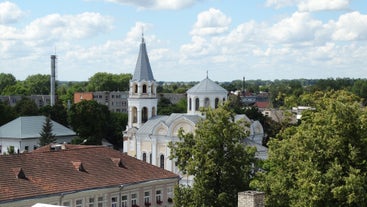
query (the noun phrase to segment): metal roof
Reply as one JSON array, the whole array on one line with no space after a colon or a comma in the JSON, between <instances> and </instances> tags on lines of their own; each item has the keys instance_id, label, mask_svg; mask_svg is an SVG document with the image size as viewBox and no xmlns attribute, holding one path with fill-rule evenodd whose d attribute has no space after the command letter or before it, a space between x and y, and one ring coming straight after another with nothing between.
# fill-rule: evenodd
<instances>
[{"instance_id":1,"label":"metal roof","mask_svg":"<svg viewBox=\"0 0 367 207\"><path fill-rule=\"evenodd\" d=\"M199 83L194 86L187 91L187 93L227 93L227 90L222 87L213 81L211 80L207 77Z\"/></svg>"},{"instance_id":2,"label":"metal roof","mask_svg":"<svg viewBox=\"0 0 367 207\"><path fill-rule=\"evenodd\" d=\"M0 127L0 138L15 138L19 139L26 138L36 138L40 137L40 133L46 120L46 116L24 116L16 119ZM72 130L56 122L51 120L52 126L52 132L56 137L61 136L73 136L77 134Z\"/></svg>"},{"instance_id":3,"label":"metal roof","mask_svg":"<svg viewBox=\"0 0 367 207\"><path fill-rule=\"evenodd\" d=\"M154 79L150 64L147 52L146 45L144 41L144 38L142 38L142 41L140 45L139 55L137 61L132 81L140 81L144 80L149 81L154 81Z\"/></svg>"}]
</instances>

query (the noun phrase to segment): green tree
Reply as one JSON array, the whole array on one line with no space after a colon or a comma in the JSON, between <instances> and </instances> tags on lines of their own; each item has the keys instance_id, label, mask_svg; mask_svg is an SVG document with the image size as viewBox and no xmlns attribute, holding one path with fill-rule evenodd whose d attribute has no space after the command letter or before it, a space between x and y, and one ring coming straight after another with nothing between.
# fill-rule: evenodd
<instances>
[{"instance_id":1,"label":"green tree","mask_svg":"<svg viewBox=\"0 0 367 207\"><path fill-rule=\"evenodd\" d=\"M0 126L1 126L16 118L16 114L14 108L13 108L7 104L0 101Z\"/></svg>"},{"instance_id":2,"label":"green tree","mask_svg":"<svg viewBox=\"0 0 367 207\"><path fill-rule=\"evenodd\" d=\"M42 146L43 146L47 145L56 141L56 138L54 134L52 133L53 129L52 130L53 125L51 120L49 116L47 116L43 125L42 131L40 133L39 145Z\"/></svg>"},{"instance_id":3,"label":"green tree","mask_svg":"<svg viewBox=\"0 0 367 207\"><path fill-rule=\"evenodd\" d=\"M78 135L82 140L87 139L87 144L102 144L102 138L109 139L109 130L111 130L111 123L110 125L111 119L110 112L107 106L100 104L93 100L89 101L84 100L80 102L72 105L68 113L69 122L73 129Z\"/></svg>"},{"instance_id":4,"label":"green tree","mask_svg":"<svg viewBox=\"0 0 367 207\"><path fill-rule=\"evenodd\" d=\"M364 206L367 202L367 156L365 152L367 148L367 111L361 108L360 99L353 94L343 91L332 91L328 92L318 92L314 94L315 111L304 111L300 126L290 127L278 134L278 139L272 139L269 143L269 157L264 166L265 172L257 174L257 178L252 182L252 186L265 192L268 206L323 206Z\"/></svg>"},{"instance_id":5,"label":"green tree","mask_svg":"<svg viewBox=\"0 0 367 207\"><path fill-rule=\"evenodd\" d=\"M54 106L47 105L39 109L40 113L41 114L45 116L50 116L50 118L56 122L61 124L65 126L68 126L67 115L67 111L66 107L62 104L60 100L57 100Z\"/></svg>"},{"instance_id":6,"label":"green tree","mask_svg":"<svg viewBox=\"0 0 367 207\"><path fill-rule=\"evenodd\" d=\"M89 91L124 91L129 89L129 82L132 77L131 74L120 74L118 75L104 72L100 72L95 74L89 79L89 80L87 88Z\"/></svg>"},{"instance_id":7,"label":"green tree","mask_svg":"<svg viewBox=\"0 0 367 207\"><path fill-rule=\"evenodd\" d=\"M14 76L11 74L0 73L0 94L4 96L3 91L5 88L16 84L16 80Z\"/></svg>"},{"instance_id":8,"label":"green tree","mask_svg":"<svg viewBox=\"0 0 367 207\"><path fill-rule=\"evenodd\" d=\"M228 206L237 206L237 192L248 189L252 170L251 166L254 162L254 156L256 149L250 147L246 147L241 141L249 135L245 129L247 125L244 120L236 121L234 112L230 110L228 103L216 109L206 109L206 119L201 120L197 125L196 133L184 133L181 129L179 133L180 142L170 143L169 145L172 150L171 158L176 159L178 168L184 173L195 176L193 185L191 191L191 198L187 201L192 201L189 205L186 203L181 206L211 206L215 207ZM186 193L189 189L180 189L175 192L183 192L184 194L175 195L175 198L185 197ZM177 188L185 188L182 185Z\"/></svg>"},{"instance_id":9,"label":"green tree","mask_svg":"<svg viewBox=\"0 0 367 207\"><path fill-rule=\"evenodd\" d=\"M29 95L33 94L42 95L49 95L50 93L50 75L47 75L38 74L34 75L31 75L27 77L24 81L24 86L28 89L29 93Z\"/></svg>"},{"instance_id":10,"label":"green tree","mask_svg":"<svg viewBox=\"0 0 367 207\"><path fill-rule=\"evenodd\" d=\"M14 108L18 116L34 116L39 115L39 110L35 102L32 100L26 97L22 97L22 99L15 104Z\"/></svg>"}]
</instances>

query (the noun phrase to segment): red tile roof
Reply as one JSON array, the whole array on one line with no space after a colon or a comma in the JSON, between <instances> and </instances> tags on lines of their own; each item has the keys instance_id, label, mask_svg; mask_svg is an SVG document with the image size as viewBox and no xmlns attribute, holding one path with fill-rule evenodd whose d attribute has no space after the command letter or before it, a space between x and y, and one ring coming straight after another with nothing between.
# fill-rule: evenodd
<instances>
[{"instance_id":1,"label":"red tile roof","mask_svg":"<svg viewBox=\"0 0 367 207\"><path fill-rule=\"evenodd\" d=\"M65 149L53 151L50 150L50 146L46 146L30 153L0 156L0 203L15 199L28 198L36 196L45 196L64 192L77 191L99 188L116 186L142 182L160 179L178 179L178 175L129 156L116 150L106 147L100 146L66 145Z\"/></svg>"}]
</instances>

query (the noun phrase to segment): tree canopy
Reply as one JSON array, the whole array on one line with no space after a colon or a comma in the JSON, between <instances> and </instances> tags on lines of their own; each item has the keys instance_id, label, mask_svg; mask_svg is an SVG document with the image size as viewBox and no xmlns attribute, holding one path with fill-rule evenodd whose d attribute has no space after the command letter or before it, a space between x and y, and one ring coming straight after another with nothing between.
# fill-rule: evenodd
<instances>
[{"instance_id":1,"label":"tree canopy","mask_svg":"<svg viewBox=\"0 0 367 207\"><path fill-rule=\"evenodd\" d=\"M312 102L317 110L304 111L300 125L290 127L278 134L277 139L273 139L268 143L269 149L269 157L264 166L265 172L257 174L257 178L252 182L252 186L265 192L268 206L343 206L364 206L367 202L367 156L365 152L367 148L367 111L361 107L360 99L351 93L343 91L332 91L328 92L315 92Z\"/></svg>"},{"instance_id":2,"label":"tree canopy","mask_svg":"<svg viewBox=\"0 0 367 207\"><path fill-rule=\"evenodd\" d=\"M237 193L247 189L250 181L252 169L251 165L254 163L254 156L256 149L247 147L241 142L248 134L246 130L244 120L236 121L234 112L230 110L228 103L216 109L207 109L206 114L206 118L200 121L196 126L195 133L185 133L181 130L179 133L180 142L170 143L170 147L172 151L171 158L177 160L177 167L184 173L195 176L192 188L188 187L180 186L175 190L175 206L237 206Z\"/></svg>"}]
</instances>

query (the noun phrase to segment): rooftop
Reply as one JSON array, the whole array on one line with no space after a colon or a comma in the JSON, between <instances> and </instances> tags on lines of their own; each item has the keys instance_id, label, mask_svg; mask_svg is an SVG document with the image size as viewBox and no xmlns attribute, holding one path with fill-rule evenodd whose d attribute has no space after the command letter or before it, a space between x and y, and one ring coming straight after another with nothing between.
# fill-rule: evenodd
<instances>
[{"instance_id":1,"label":"rooftop","mask_svg":"<svg viewBox=\"0 0 367 207\"><path fill-rule=\"evenodd\" d=\"M116 150L107 147L99 146L69 145L65 144L62 148L56 148L49 145L38 149L30 153L19 154L15 155L6 155L0 156L0 203L10 201L16 199L22 199L53 195L73 191L79 191L117 186L150 181L161 179L178 179L178 175L129 156Z\"/></svg>"}]
</instances>

